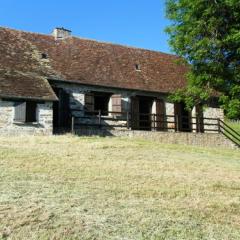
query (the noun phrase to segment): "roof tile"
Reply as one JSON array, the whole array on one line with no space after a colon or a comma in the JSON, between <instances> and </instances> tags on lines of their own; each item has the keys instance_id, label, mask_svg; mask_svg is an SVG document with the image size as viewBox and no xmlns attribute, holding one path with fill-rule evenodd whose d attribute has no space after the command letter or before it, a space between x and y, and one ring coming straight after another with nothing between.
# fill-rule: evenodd
<instances>
[{"instance_id":1,"label":"roof tile","mask_svg":"<svg viewBox=\"0 0 240 240\"><path fill-rule=\"evenodd\" d=\"M13 95L15 89L16 93L32 97L41 97L55 98L47 83L44 78L68 81L73 81L77 83L105 86L129 89L169 93L186 86L186 74L189 68L182 64L176 62L181 59L176 56L159 52L129 47L108 43L99 42L92 40L70 37L64 40L55 40L53 36L0 28L0 53L2 57L0 60L0 69L3 69L0 73L1 80L0 87L0 93L7 91L3 86L8 86L7 80L15 84L9 84ZM8 74L5 78L3 70L13 74L13 79ZM136 64L141 65L141 71L136 71ZM42 59L42 53L47 54L48 59ZM29 80L23 80L23 75ZM16 72L20 73L18 78Z\"/></svg>"}]
</instances>

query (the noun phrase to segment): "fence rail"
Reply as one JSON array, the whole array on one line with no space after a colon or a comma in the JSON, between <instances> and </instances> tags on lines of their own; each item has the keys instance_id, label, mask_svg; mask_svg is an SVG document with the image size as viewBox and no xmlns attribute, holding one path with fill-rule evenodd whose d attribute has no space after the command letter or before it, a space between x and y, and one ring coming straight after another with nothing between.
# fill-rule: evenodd
<instances>
[{"instance_id":1,"label":"fence rail","mask_svg":"<svg viewBox=\"0 0 240 240\"><path fill-rule=\"evenodd\" d=\"M240 134L227 124L221 120L219 118L219 131L225 136L233 142L239 147L240 147Z\"/></svg>"},{"instance_id":2,"label":"fence rail","mask_svg":"<svg viewBox=\"0 0 240 240\"><path fill-rule=\"evenodd\" d=\"M217 118L190 117L186 116L171 115L139 113L137 112L118 112L110 111L106 112L96 111L82 111L79 117L72 117L71 130L73 134L76 129L83 127L94 127L108 129L114 129L123 128L127 129L136 130L161 131L189 132L195 132L202 133L206 132L221 133L239 147L240 147L240 134L233 129L227 124L221 120Z\"/></svg>"},{"instance_id":3,"label":"fence rail","mask_svg":"<svg viewBox=\"0 0 240 240\"><path fill-rule=\"evenodd\" d=\"M122 128L124 127L128 129L140 129L159 130L170 130L174 129L176 131L196 131L200 132L201 130L214 131L219 132L218 123L218 118L209 118L189 117L173 115L153 114L140 113L122 112L116 112L110 111L106 112L96 111L86 111L82 112L82 116L76 117L72 117L72 128L83 126L95 126L108 128ZM117 124L113 124L114 121Z\"/></svg>"}]
</instances>

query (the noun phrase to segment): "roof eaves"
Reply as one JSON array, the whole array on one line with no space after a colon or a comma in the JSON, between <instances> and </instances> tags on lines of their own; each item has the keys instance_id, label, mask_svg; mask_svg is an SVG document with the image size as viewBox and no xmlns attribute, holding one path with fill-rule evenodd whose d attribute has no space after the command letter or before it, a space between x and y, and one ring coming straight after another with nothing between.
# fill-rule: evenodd
<instances>
[{"instance_id":1,"label":"roof eaves","mask_svg":"<svg viewBox=\"0 0 240 240\"><path fill-rule=\"evenodd\" d=\"M100 87L112 89L124 90L133 91L144 92L158 94L165 94L167 95L171 93L167 91L154 91L134 88L130 88L118 87L106 85L94 84L86 83L74 80L66 80L56 79L48 78L48 81L57 82L67 83L72 84L88 86L96 87Z\"/></svg>"},{"instance_id":2,"label":"roof eaves","mask_svg":"<svg viewBox=\"0 0 240 240\"><path fill-rule=\"evenodd\" d=\"M26 100L39 101L52 102L59 101L59 99L57 97L53 98L46 98L42 97L44 98L30 97L22 96L10 95L0 94L0 98L5 99L20 100Z\"/></svg>"}]
</instances>

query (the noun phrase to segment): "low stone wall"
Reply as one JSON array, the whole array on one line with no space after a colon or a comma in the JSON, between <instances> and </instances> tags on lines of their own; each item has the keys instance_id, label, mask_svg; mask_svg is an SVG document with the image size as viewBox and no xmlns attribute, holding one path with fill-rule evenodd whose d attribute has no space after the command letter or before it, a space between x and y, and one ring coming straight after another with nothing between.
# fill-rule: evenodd
<instances>
[{"instance_id":1,"label":"low stone wall","mask_svg":"<svg viewBox=\"0 0 240 240\"><path fill-rule=\"evenodd\" d=\"M238 148L233 143L221 134L203 133L196 133L174 132L159 132L147 131L125 130L112 130L92 128L83 128L77 130L75 134L82 136L110 136L123 137L138 138L146 139L159 142L166 144L174 144L191 145L205 147L222 148L233 149Z\"/></svg>"}]
</instances>

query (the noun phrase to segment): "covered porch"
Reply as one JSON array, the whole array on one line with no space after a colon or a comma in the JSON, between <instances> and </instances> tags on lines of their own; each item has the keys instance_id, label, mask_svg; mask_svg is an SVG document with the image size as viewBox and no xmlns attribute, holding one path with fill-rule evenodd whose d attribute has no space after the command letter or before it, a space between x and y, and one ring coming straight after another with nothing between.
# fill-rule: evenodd
<instances>
[{"instance_id":1,"label":"covered porch","mask_svg":"<svg viewBox=\"0 0 240 240\"><path fill-rule=\"evenodd\" d=\"M59 130L74 132L76 129L91 128L110 130L115 130L119 129L124 130L156 131L169 132L190 132L201 133L208 132L213 133L219 131L219 119L223 120L223 115L220 111L220 109L210 105L207 109L203 110L202 106L196 106L190 111L186 110L184 103L173 103L169 102L166 94L129 90L101 87L72 85L68 84L62 84L58 83L53 86L54 91L58 97L59 101L53 104L53 127L56 133Z\"/></svg>"}]
</instances>

